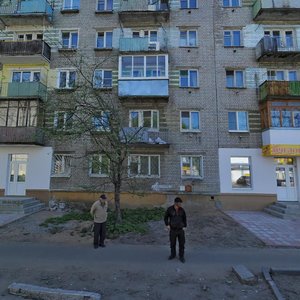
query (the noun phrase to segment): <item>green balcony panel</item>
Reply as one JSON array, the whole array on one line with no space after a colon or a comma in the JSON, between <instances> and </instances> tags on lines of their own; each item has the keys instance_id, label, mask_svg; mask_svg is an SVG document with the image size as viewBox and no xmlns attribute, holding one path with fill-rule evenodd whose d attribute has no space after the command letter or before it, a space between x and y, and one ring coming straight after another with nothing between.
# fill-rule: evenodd
<instances>
[{"instance_id":1,"label":"green balcony panel","mask_svg":"<svg viewBox=\"0 0 300 300\"><path fill-rule=\"evenodd\" d=\"M119 49L121 51L127 52L125 51L148 51L149 47L149 42L148 38L120 38L120 42Z\"/></svg>"},{"instance_id":2,"label":"green balcony panel","mask_svg":"<svg viewBox=\"0 0 300 300\"><path fill-rule=\"evenodd\" d=\"M47 90L46 86L39 82L21 82L23 83L15 82L11 82L13 83L8 83L8 87L7 96L10 97L37 97L42 99L46 99Z\"/></svg>"}]
</instances>

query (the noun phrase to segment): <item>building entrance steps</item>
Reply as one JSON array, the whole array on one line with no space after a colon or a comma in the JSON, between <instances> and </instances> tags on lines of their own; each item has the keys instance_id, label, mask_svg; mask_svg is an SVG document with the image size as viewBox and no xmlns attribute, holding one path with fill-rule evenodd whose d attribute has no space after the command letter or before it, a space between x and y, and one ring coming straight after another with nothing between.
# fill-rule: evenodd
<instances>
[{"instance_id":1,"label":"building entrance steps","mask_svg":"<svg viewBox=\"0 0 300 300\"><path fill-rule=\"evenodd\" d=\"M264 212L265 212L272 215L273 216L278 217L284 219L300 219L300 207L299 202L277 202L272 204L265 208L264 207Z\"/></svg>"},{"instance_id":2,"label":"building entrance steps","mask_svg":"<svg viewBox=\"0 0 300 300\"><path fill-rule=\"evenodd\" d=\"M295 247L300 247L300 216L296 219L283 219L275 217L263 212L251 211L226 211L225 213L231 217L237 222L251 232L257 237L261 240L267 245L272 246Z\"/></svg>"}]
</instances>

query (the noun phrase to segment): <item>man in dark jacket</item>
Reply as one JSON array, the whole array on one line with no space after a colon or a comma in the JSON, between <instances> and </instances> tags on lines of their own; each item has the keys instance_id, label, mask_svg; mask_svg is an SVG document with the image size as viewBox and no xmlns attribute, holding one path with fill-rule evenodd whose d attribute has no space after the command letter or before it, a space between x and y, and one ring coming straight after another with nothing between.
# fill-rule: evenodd
<instances>
[{"instance_id":1,"label":"man in dark jacket","mask_svg":"<svg viewBox=\"0 0 300 300\"><path fill-rule=\"evenodd\" d=\"M179 258L182 263L186 262L185 261L184 255L185 235L184 228L186 228L187 224L186 218L186 214L183 208L181 207L182 203L182 199L177 196L174 200L174 205L170 206L165 213L164 220L166 226L169 231L170 241L171 254L168 259L170 260L176 257L176 240L178 237L179 247Z\"/></svg>"}]
</instances>

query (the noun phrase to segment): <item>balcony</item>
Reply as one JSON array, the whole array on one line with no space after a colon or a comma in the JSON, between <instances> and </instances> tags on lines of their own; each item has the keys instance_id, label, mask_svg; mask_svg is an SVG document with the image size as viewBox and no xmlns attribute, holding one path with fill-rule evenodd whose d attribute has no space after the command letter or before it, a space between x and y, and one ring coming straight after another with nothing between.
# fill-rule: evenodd
<instances>
[{"instance_id":1,"label":"balcony","mask_svg":"<svg viewBox=\"0 0 300 300\"><path fill-rule=\"evenodd\" d=\"M120 38L119 43L119 51L122 52L143 52L162 51L166 51L166 47L165 47L158 42L150 42L148 37L143 37L145 38Z\"/></svg>"},{"instance_id":2,"label":"balcony","mask_svg":"<svg viewBox=\"0 0 300 300\"><path fill-rule=\"evenodd\" d=\"M264 36L259 42L256 47L256 59L261 62L300 62L300 50L294 43L292 39L288 39L284 40L280 38L268 36Z\"/></svg>"},{"instance_id":3,"label":"balcony","mask_svg":"<svg viewBox=\"0 0 300 300\"><path fill-rule=\"evenodd\" d=\"M52 23L53 17L53 8L50 3L46 0L12 0L8 1L2 1L2 4L0 4L0 18L2 19L6 26L19 25L23 26L24 25L48 25Z\"/></svg>"},{"instance_id":4,"label":"balcony","mask_svg":"<svg viewBox=\"0 0 300 300\"><path fill-rule=\"evenodd\" d=\"M2 83L1 90L0 98L16 98L14 99L23 98L38 98L44 100L46 99L47 93L47 87L43 84L40 82L11 82L7 83Z\"/></svg>"},{"instance_id":5,"label":"balcony","mask_svg":"<svg viewBox=\"0 0 300 300\"><path fill-rule=\"evenodd\" d=\"M131 146L135 148L137 147L140 148L169 148L170 144L168 140L168 131L154 131L148 128L139 128L127 127L122 130L121 136L123 136L123 141L127 143Z\"/></svg>"},{"instance_id":6,"label":"balcony","mask_svg":"<svg viewBox=\"0 0 300 300\"><path fill-rule=\"evenodd\" d=\"M0 127L0 144L25 144L44 145L44 134L41 128L33 127Z\"/></svg>"},{"instance_id":7,"label":"balcony","mask_svg":"<svg viewBox=\"0 0 300 300\"><path fill-rule=\"evenodd\" d=\"M141 24L145 25L148 24L150 25L163 23L169 21L169 4L167 0L154 1L144 0L121 0L119 12L119 17L122 22L128 25L136 25L137 20Z\"/></svg>"},{"instance_id":8,"label":"balcony","mask_svg":"<svg viewBox=\"0 0 300 300\"><path fill-rule=\"evenodd\" d=\"M253 6L253 19L258 22L267 21L287 21L291 22L300 21L300 0L256 0Z\"/></svg>"},{"instance_id":9,"label":"balcony","mask_svg":"<svg viewBox=\"0 0 300 300\"><path fill-rule=\"evenodd\" d=\"M275 99L300 99L300 81L265 81L264 83L259 86L259 100L263 102L268 100Z\"/></svg>"},{"instance_id":10,"label":"balcony","mask_svg":"<svg viewBox=\"0 0 300 300\"><path fill-rule=\"evenodd\" d=\"M119 97L124 98L146 97L147 98L162 98L169 99L169 90L168 86L170 81L167 79L127 79L119 79L118 84L118 93Z\"/></svg>"},{"instance_id":11,"label":"balcony","mask_svg":"<svg viewBox=\"0 0 300 300\"><path fill-rule=\"evenodd\" d=\"M36 40L32 41L0 41L0 56L2 64L19 63L24 63L24 59L26 59L26 63L35 63L50 62L51 56L51 49L49 45L45 42L41 40Z\"/></svg>"}]
</instances>

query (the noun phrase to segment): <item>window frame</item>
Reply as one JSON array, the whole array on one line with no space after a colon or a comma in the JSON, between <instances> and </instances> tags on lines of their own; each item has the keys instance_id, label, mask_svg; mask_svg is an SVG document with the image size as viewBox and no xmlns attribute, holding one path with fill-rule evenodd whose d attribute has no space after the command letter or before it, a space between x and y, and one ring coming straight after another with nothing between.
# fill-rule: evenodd
<instances>
[{"instance_id":1,"label":"window frame","mask_svg":"<svg viewBox=\"0 0 300 300\"><path fill-rule=\"evenodd\" d=\"M199 88L199 70L197 69L182 69L180 70L179 71L179 87L182 88ZM186 71L188 72L188 85L186 86L181 85L181 79L182 77L181 72L183 72ZM191 86L191 72L195 72L196 71L197 78L196 79L197 83L196 81L196 86Z\"/></svg>"},{"instance_id":2,"label":"window frame","mask_svg":"<svg viewBox=\"0 0 300 300\"><path fill-rule=\"evenodd\" d=\"M267 80L269 81L298 81L298 74L297 70L278 69L277 69L267 69ZM283 72L284 78L283 80L274 78L277 76L277 72ZM295 72L296 76L296 80L290 80L289 77L289 76L291 72ZM276 74L274 75L270 75L271 72L273 72Z\"/></svg>"},{"instance_id":3,"label":"window frame","mask_svg":"<svg viewBox=\"0 0 300 300\"><path fill-rule=\"evenodd\" d=\"M102 10L99 9L99 2L102 0L96 0L96 12L112 12L113 10L113 0L103 0L104 2L104 9ZM111 1L111 5L112 9L107 9L108 5L108 2Z\"/></svg>"},{"instance_id":4,"label":"window frame","mask_svg":"<svg viewBox=\"0 0 300 300\"><path fill-rule=\"evenodd\" d=\"M238 5L232 5L232 2L236 0L229 0L227 1L229 2L228 6L226 5L224 5L224 1L226 0L222 0L222 7L225 8L231 8L235 7L234 8L238 7L242 7L242 0L237 0L239 2Z\"/></svg>"},{"instance_id":5,"label":"window frame","mask_svg":"<svg viewBox=\"0 0 300 300\"><path fill-rule=\"evenodd\" d=\"M230 164L230 172L231 188L234 190L243 190L247 189L248 190L253 189L253 177L252 164L251 157L249 156L230 156L229 160ZM250 185L248 186L242 187L244 186L234 186L233 183L236 182L243 176L247 177L246 176L246 175L241 175L238 179L233 181L233 176L232 171L234 171L233 168L234 165L244 166L248 166L248 169L250 180ZM232 162L232 159L240 159L238 158L244 159L248 158L248 162L247 163L239 162ZM243 169L241 168L236 170L241 171L242 174L244 174L243 170L244 171L247 170L247 169ZM245 183L247 183L245 178Z\"/></svg>"},{"instance_id":6,"label":"window frame","mask_svg":"<svg viewBox=\"0 0 300 300\"><path fill-rule=\"evenodd\" d=\"M245 83L246 85L245 78L245 70L237 69L226 69L226 88L229 89L242 89L246 88ZM242 86L238 86L237 83L237 78L236 74L237 72L241 72L243 76L242 77L243 82L241 83L243 84ZM233 72L233 86L228 86L228 76L227 72Z\"/></svg>"},{"instance_id":7,"label":"window frame","mask_svg":"<svg viewBox=\"0 0 300 300\"><path fill-rule=\"evenodd\" d=\"M75 11L80 9L80 0L74 0L70 0L72 4L70 5L72 6L68 7L65 6L66 0L64 0L63 3L62 7L62 11L75 10ZM76 6L74 6L74 2L77 2L78 1L78 5Z\"/></svg>"},{"instance_id":8,"label":"window frame","mask_svg":"<svg viewBox=\"0 0 300 300\"><path fill-rule=\"evenodd\" d=\"M106 49L111 50L113 47L113 30L111 31L97 31L96 34L96 42L95 49L99 50ZM98 47L98 42L99 34L103 34L104 38L103 36L103 47ZM107 44L107 34L110 33L111 33L111 47L108 47Z\"/></svg>"},{"instance_id":9,"label":"window frame","mask_svg":"<svg viewBox=\"0 0 300 300\"><path fill-rule=\"evenodd\" d=\"M11 83L15 82L17 83L30 82L41 82L41 74L42 74L41 70L36 69L11 69ZM21 81L13 81L14 75L14 73L21 73L20 80ZM30 77L29 81L23 81L23 77L22 74L25 73L30 73ZM34 74L37 73L39 74L39 80L37 81L33 80L34 78Z\"/></svg>"},{"instance_id":10,"label":"window frame","mask_svg":"<svg viewBox=\"0 0 300 300\"><path fill-rule=\"evenodd\" d=\"M160 155L154 154L130 154L128 157L128 176L134 178L160 178ZM157 157L158 159L158 175L153 175L149 174L149 170L151 173L151 157ZM141 157L148 157L148 175L142 175L140 174L141 168ZM131 161L133 157L137 157L138 159L138 163L137 161L138 167L138 174L131 174Z\"/></svg>"},{"instance_id":11,"label":"window frame","mask_svg":"<svg viewBox=\"0 0 300 300\"><path fill-rule=\"evenodd\" d=\"M196 5L195 7L191 7L191 0L186 0L187 4L187 7L182 7L182 0L180 0L180 9L198 9L199 5L198 4L198 0L196 0Z\"/></svg>"},{"instance_id":12,"label":"window frame","mask_svg":"<svg viewBox=\"0 0 300 300\"><path fill-rule=\"evenodd\" d=\"M100 115L95 115L91 117L91 125L93 126L92 129L93 132L110 132L110 112L108 111L101 111ZM97 125L95 121L95 119L101 119L101 121L99 123L100 126ZM104 121L102 121L106 119L107 119L107 126L105 126Z\"/></svg>"},{"instance_id":13,"label":"window frame","mask_svg":"<svg viewBox=\"0 0 300 300\"><path fill-rule=\"evenodd\" d=\"M55 111L54 114L53 123L54 129L55 129L59 131L67 131L71 129L73 125L73 114L69 112L65 111ZM59 115L63 115L63 123L61 127L60 127L58 123L60 119L59 120Z\"/></svg>"},{"instance_id":14,"label":"window frame","mask_svg":"<svg viewBox=\"0 0 300 300\"><path fill-rule=\"evenodd\" d=\"M112 89L113 85L113 79L112 70L110 69L96 69L94 70L93 79L93 88L96 89ZM96 86L95 83L96 72L101 72L101 76L102 82L100 86ZM104 86L105 76L105 72L110 72L111 76L109 79L111 80L111 84L108 86Z\"/></svg>"},{"instance_id":15,"label":"window frame","mask_svg":"<svg viewBox=\"0 0 300 300\"><path fill-rule=\"evenodd\" d=\"M60 69L58 70L57 83L57 89L66 90L72 90L76 88L77 74L76 70L74 69ZM60 87L60 82L61 74L62 72L66 72L66 86L64 87ZM69 85L70 81L70 73L73 73L74 71L75 75L74 86L71 86Z\"/></svg>"},{"instance_id":16,"label":"window frame","mask_svg":"<svg viewBox=\"0 0 300 300\"><path fill-rule=\"evenodd\" d=\"M61 45L59 49L62 50L74 50L78 49L79 43L79 30L77 29L73 29L75 30L61 30L60 35ZM68 45L64 45L63 40L64 42L63 35L64 33L68 33L69 35L68 41ZM76 46L73 47L72 44L72 36L73 34L77 34L77 41Z\"/></svg>"},{"instance_id":17,"label":"window frame","mask_svg":"<svg viewBox=\"0 0 300 300\"><path fill-rule=\"evenodd\" d=\"M71 154L63 153L54 153L52 158L51 173L51 177L71 177L71 170L72 166L71 161L72 156ZM55 165L56 159L59 156L61 156L62 160L62 168L65 170L62 172L58 173L54 173L55 169ZM69 162L66 161L66 158L69 158ZM67 171L66 169L67 167ZM70 165L67 165L68 164Z\"/></svg>"},{"instance_id":18,"label":"window frame","mask_svg":"<svg viewBox=\"0 0 300 300\"><path fill-rule=\"evenodd\" d=\"M181 178L184 179L202 179L204 178L203 161L203 155L180 155L180 168ZM190 171L191 171L193 163L193 158L198 158L200 159L199 172L199 176L189 175L183 175L183 158L189 158L190 162Z\"/></svg>"},{"instance_id":19,"label":"window frame","mask_svg":"<svg viewBox=\"0 0 300 300\"><path fill-rule=\"evenodd\" d=\"M246 111L228 111L228 131L231 132L248 132L250 131L249 126L249 113ZM240 129L239 114L240 113L245 113L246 115L246 120L247 130L244 130ZM229 126L229 114L231 113L235 113L236 129L230 129Z\"/></svg>"},{"instance_id":20,"label":"window frame","mask_svg":"<svg viewBox=\"0 0 300 300\"><path fill-rule=\"evenodd\" d=\"M223 30L223 44L224 48L241 47L243 47L242 38L242 30L239 30L231 29L229 30ZM240 41L239 45L234 45L234 32L238 32L239 34L239 41ZM229 32L230 34L230 45L225 45L225 40L226 34L224 33Z\"/></svg>"},{"instance_id":21,"label":"window frame","mask_svg":"<svg viewBox=\"0 0 300 300\"><path fill-rule=\"evenodd\" d=\"M198 31L195 29L180 29L179 46L179 47L184 48L197 48L198 46ZM190 35L188 35L192 32L195 32L195 45L190 45ZM186 33L186 38L185 43L183 46L181 43L181 35L182 33Z\"/></svg>"},{"instance_id":22,"label":"window frame","mask_svg":"<svg viewBox=\"0 0 300 300\"><path fill-rule=\"evenodd\" d=\"M201 128L200 121L201 123L200 111L192 110L181 110L180 113L180 131L183 132L201 132ZM182 126L182 113L189 113L189 128L187 129L183 129ZM198 115L198 120L199 128L197 129L192 129L192 116L191 118L192 113L197 113Z\"/></svg>"},{"instance_id":23,"label":"window frame","mask_svg":"<svg viewBox=\"0 0 300 300\"><path fill-rule=\"evenodd\" d=\"M89 158L89 177L95 177L99 178L100 177L105 178L109 177L110 163L109 159L106 155L104 154L92 154ZM98 158L99 164L99 172L97 173L92 173L93 159L97 158L96 159ZM102 172L102 165L103 157L104 157L106 156L107 160L107 169L108 173L106 173Z\"/></svg>"},{"instance_id":24,"label":"window frame","mask_svg":"<svg viewBox=\"0 0 300 300\"><path fill-rule=\"evenodd\" d=\"M138 128L143 127L148 129L152 131L159 131L159 110L129 110L129 127L132 128ZM144 113L150 111L151 115L151 127L144 127ZM133 127L132 120L133 120L131 116L132 116L131 114L135 112L139 113L138 114L138 125L137 127ZM155 127L153 127L154 121L154 113L157 113L157 128Z\"/></svg>"}]
</instances>

